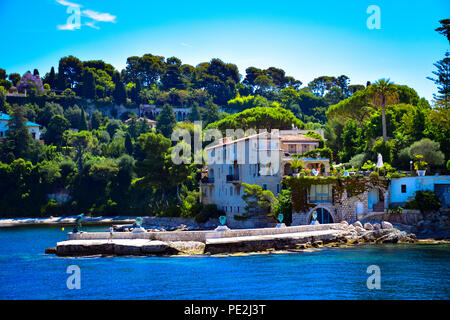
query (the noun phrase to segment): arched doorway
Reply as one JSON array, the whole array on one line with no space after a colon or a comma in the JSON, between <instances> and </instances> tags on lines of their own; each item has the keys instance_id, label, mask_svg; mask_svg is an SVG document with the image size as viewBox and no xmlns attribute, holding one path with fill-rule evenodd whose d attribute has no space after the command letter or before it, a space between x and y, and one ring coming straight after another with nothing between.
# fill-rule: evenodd
<instances>
[{"instance_id":1,"label":"arched doorway","mask_svg":"<svg viewBox=\"0 0 450 320\"><path fill-rule=\"evenodd\" d=\"M335 223L331 214L327 209L323 208L316 208L318 209L313 210L310 215L309 222L310 224L313 220L313 215L314 211L317 213L317 217L316 220L321 224Z\"/></svg>"}]
</instances>

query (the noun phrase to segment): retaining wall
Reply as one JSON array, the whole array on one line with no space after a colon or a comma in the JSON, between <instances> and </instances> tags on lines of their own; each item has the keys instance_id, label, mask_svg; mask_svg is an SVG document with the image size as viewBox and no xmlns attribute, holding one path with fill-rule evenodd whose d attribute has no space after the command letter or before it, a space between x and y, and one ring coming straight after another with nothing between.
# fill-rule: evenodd
<instances>
[{"instance_id":1,"label":"retaining wall","mask_svg":"<svg viewBox=\"0 0 450 320\"><path fill-rule=\"evenodd\" d=\"M236 229L225 231L183 231L161 232L147 232L143 233L121 232L115 232L113 235L113 239L142 239L166 241L193 241L206 242L206 239L235 237L256 236L278 234L294 233L310 231L314 231L336 229L341 229L343 225L337 224L324 224L322 225L306 225L278 228L250 229ZM69 233L69 240L87 240L108 239L110 236L109 232L84 232L82 233Z\"/></svg>"}]
</instances>

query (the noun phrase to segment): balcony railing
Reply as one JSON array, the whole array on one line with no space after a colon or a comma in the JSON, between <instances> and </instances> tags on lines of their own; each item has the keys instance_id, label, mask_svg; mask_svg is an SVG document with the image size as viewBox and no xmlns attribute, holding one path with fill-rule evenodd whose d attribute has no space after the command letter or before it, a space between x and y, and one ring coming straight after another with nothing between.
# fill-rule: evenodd
<instances>
[{"instance_id":1,"label":"balcony railing","mask_svg":"<svg viewBox=\"0 0 450 320\"><path fill-rule=\"evenodd\" d=\"M201 179L201 183L206 184L214 184L214 178L204 177Z\"/></svg>"},{"instance_id":2,"label":"balcony railing","mask_svg":"<svg viewBox=\"0 0 450 320\"><path fill-rule=\"evenodd\" d=\"M332 203L333 199L331 194L316 194L312 196L309 196L308 202L311 203Z\"/></svg>"},{"instance_id":3,"label":"balcony railing","mask_svg":"<svg viewBox=\"0 0 450 320\"><path fill-rule=\"evenodd\" d=\"M226 177L226 181L229 182L236 182L240 181L240 179L239 175L235 175L231 174L232 175L227 175Z\"/></svg>"}]
</instances>

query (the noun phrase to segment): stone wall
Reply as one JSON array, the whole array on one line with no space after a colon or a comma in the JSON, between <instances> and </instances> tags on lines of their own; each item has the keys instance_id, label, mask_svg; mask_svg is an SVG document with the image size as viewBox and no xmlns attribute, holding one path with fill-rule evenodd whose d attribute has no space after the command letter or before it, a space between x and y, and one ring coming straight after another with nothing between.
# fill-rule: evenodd
<instances>
[{"instance_id":1,"label":"stone wall","mask_svg":"<svg viewBox=\"0 0 450 320\"><path fill-rule=\"evenodd\" d=\"M240 237L293 233L337 229L343 227L339 224L325 224L323 225L307 225L278 228L250 229L231 229L227 231L215 231L211 230L195 231L152 232L137 233L127 232L117 232L113 234L113 239L117 240L122 239L142 239L166 241L195 241L204 242L208 239L217 238ZM109 239L110 236L109 232L84 232L82 233L69 233L69 240L90 240Z\"/></svg>"},{"instance_id":2,"label":"stone wall","mask_svg":"<svg viewBox=\"0 0 450 320\"><path fill-rule=\"evenodd\" d=\"M150 216L152 217L143 217L143 227L148 229L160 227L167 229L180 227L182 224L190 228L188 229L202 229L207 230L216 228L219 224L219 221L216 219L210 219L204 223L200 223L196 222L194 218L170 217L156 217Z\"/></svg>"},{"instance_id":3,"label":"stone wall","mask_svg":"<svg viewBox=\"0 0 450 320\"><path fill-rule=\"evenodd\" d=\"M333 218L333 222L337 223L343 221L351 223L361 219L366 215L370 213L371 209L369 207L369 193L372 189L351 197L348 197L347 192L343 192L341 199L332 203L318 203L312 208L306 211L298 213L293 212L292 225L301 225L310 223L312 213L317 209L322 208L327 210ZM379 189L384 195L385 200L388 196L387 189Z\"/></svg>"}]
</instances>

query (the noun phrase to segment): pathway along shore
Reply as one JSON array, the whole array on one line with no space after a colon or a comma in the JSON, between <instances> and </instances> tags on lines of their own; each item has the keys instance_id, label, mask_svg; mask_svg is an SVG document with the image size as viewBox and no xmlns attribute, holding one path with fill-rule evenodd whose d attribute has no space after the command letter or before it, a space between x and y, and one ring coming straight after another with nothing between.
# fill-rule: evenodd
<instances>
[{"instance_id":1,"label":"pathway along shore","mask_svg":"<svg viewBox=\"0 0 450 320\"><path fill-rule=\"evenodd\" d=\"M58 242L56 247L46 249L46 253L61 256L79 256L144 255L173 255L182 254L187 255L243 253L281 250L293 251L324 246L338 246L350 244L369 243L373 244L388 243L417 243L415 235L395 228L388 222L377 223L373 224L367 223L363 225L358 221L351 225L344 221L340 223L317 225L309 225L275 228L249 229L236 229L224 231L183 231L161 232L144 232L140 233L124 232L113 233L112 239L109 232L94 232L70 233L67 241Z\"/></svg>"}]
</instances>

